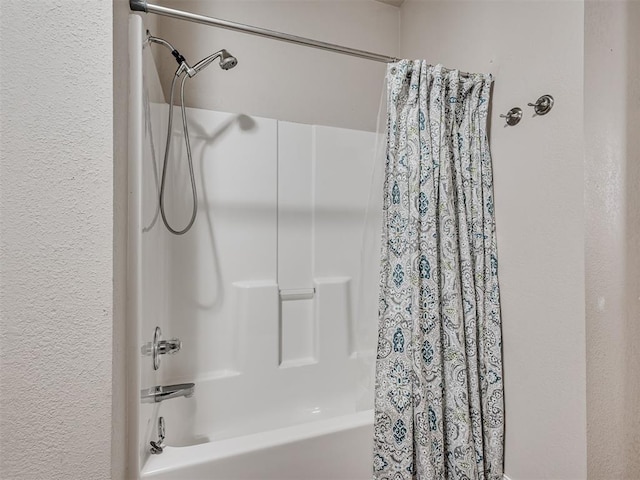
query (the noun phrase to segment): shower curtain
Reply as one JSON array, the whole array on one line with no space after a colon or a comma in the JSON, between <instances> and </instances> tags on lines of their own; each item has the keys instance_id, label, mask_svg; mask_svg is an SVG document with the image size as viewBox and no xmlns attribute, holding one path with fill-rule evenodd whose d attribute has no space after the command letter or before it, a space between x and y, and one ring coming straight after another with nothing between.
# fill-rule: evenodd
<instances>
[{"instance_id":1,"label":"shower curtain","mask_svg":"<svg viewBox=\"0 0 640 480\"><path fill-rule=\"evenodd\" d=\"M384 196L378 343L376 369L373 479L380 480L502 479L504 427L500 313L491 162L486 128L491 82L491 75L465 75L420 61L403 60L388 67L387 151Z\"/></svg>"}]
</instances>

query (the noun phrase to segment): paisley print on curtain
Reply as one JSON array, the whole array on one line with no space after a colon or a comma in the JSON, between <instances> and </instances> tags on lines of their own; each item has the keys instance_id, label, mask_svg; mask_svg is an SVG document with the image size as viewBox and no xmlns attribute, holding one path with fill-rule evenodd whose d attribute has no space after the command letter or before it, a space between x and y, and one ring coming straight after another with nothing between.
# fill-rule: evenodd
<instances>
[{"instance_id":1,"label":"paisley print on curtain","mask_svg":"<svg viewBox=\"0 0 640 480\"><path fill-rule=\"evenodd\" d=\"M446 480L461 479L502 480L504 421L500 311L491 160L486 127L492 76L477 74L463 76L457 71L428 65L423 61L402 60L388 67L388 136L384 196L380 303L376 377L373 478L377 480Z\"/></svg>"}]
</instances>

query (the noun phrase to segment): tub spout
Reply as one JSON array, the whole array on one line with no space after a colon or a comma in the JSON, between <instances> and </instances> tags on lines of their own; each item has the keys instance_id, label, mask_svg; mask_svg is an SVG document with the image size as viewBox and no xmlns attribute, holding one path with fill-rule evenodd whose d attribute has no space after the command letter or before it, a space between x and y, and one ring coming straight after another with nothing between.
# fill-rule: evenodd
<instances>
[{"instance_id":1,"label":"tub spout","mask_svg":"<svg viewBox=\"0 0 640 480\"><path fill-rule=\"evenodd\" d=\"M141 391L141 399L142 403L155 403L170 399L181 397L189 398L193 396L195 388L195 383L185 383L183 384L179 384L162 386L155 386Z\"/></svg>"}]
</instances>

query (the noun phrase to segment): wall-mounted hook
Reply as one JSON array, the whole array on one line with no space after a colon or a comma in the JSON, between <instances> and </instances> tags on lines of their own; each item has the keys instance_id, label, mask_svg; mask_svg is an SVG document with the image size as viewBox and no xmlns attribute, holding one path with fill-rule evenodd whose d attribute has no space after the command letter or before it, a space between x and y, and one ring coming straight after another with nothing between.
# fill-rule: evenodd
<instances>
[{"instance_id":1,"label":"wall-mounted hook","mask_svg":"<svg viewBox=\"0 0 640 480\"><path fill-rule=\"evenodd\" d=\"M505 118L508 126L514 126L518 124L522 118L523 113L521 108L517 107L514 107L505 114L500 115L501 118Z\"/></svg>"},{"instance_id":2,"label":"wall-mounted hook","mask_svg":"<svg viewBox=\"0 0 640 480\"><path fill-rule=\"evenodd\" d=\"M554 104L554 98L550 95L543 95L537 100L535 104L533 103L529 103L526 105L534 107L534 110L537 115L544 115L548 113L552 108Z\"/></svg>"}]
</instances>

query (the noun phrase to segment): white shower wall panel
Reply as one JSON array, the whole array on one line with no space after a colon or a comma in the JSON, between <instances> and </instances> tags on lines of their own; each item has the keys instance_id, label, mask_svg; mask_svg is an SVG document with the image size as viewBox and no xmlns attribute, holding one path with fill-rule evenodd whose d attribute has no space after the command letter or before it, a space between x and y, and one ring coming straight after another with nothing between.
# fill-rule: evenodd
<instances>
[{"instance_id":1,"label":"white shower wall panel","mask_svg":"<svg viewBox=\"0 0 640 480\"><path fill-rule=\"evenodd\" d=\"M348 343L349 354L372 353L377 342L377 323L379 244L380 230L366 233L377 239L364 238L365 215L369 222L381 212L381 205L370 201L371 189L381 189L381 185L373 183L374 163L377 163L377 175L384 168L376 151L379 142L375 134L362 131L328 127L315 127L315 155L314 176L316 187L314 202L314 236L313 267L316 277L328 279L345 275L351 279L349 287L346 291L350 319ZM367 286L361 288L362 275L374 275L373 288ZM369 316L365 318L359 312L369 312ZM374 246L368 245L373 240Z\"/></svg>"},{"instance_id":2,"label":"white shower wall panel","mask_svg":"<svg viewBox=\"0 0 640 480\"><path fill-rule=\"evenodd\" d=\"M169 315L171 298L169 294L170 262L168 251L169 234L162 227L158 207L158 192L159 172L164 138L166 134L167 112L167 104L151 102L149 96L145 94L145 126L140 185L141 189L140 220L135 233L139 242L139 302L138 308L139 328L138 345L133 346L140 360L140 390L162 384L160 371L154 370L152 357L146 354L140 355L142 346L153 340L156 327L160 328L164 339L170 338L171 330L169 323ZM141 437L141 448L140 455L143 460L148 455L147 446L150 440L155 439L155 432L157 408L152 404L141 403L139 421Z\"/></svg>"},{"instance_id":3,"label":"white shower wall panel","mask_svg":"<svg viewBox=\"0 0 640 480\"><path fill-rule=\"evenodd\" d=\"M199 215L192 229L183 236L172 236L170 242L171 276L171 317L172 333L183 341L184 349L166 364L167 377L193 380L211 375L220 376L232 375L239 370L239 313L231 300L234 282L275 280L277 229L277 121L250 117L189 108L190 135L198 196ZM181 121L174 124L174 136L169 177L172 181L166 192L166 205L175 207L168 212L171 224L181 229L190 217L192 200L183 141ZM178 120L180 113L177 107L175 114Z\"/></svg>"},{"instance_id":4,"label":"white shower wall panel","mask_svg":"<svg viewBox=\"0 0 640 480\"><path fill-rule=\"evenodd\" d=\"M168 321L170 308L169 281L171 269L168 247L169 234L163 227L159 216L158 197L162 157L166 135L168 112L149 45L145 41L144 26L139 16L131 16L129 33L131 66L129 127L131 131L129 148L128 197L128 290L128 358L130 370L135 379L131 384L133 392L159 385L162 379L158 371L154 370L151 357L141 353L141 347L153 339L155 327L160 327L166 338L171 334ZM147 403L140 403L138 395L130 395L130 401L135 402L129 408L137 412L136 428L128 432L133 444L138 446L137 455L130 461L143 463L149 455L148 448L149 441L156 438L157 407Z\"/></svg>"},{"instance_id":5,"label":"white shower wall panel","mask_svg":"<svg viewBox=\"0 0 640 480\"><path fill-rule=\"evenodd\" d=\"M195 398L163 402L159 414L166 418L169 445L184 445L222 439L353 412L356 408L358 362L354 339L356 302L360 299L358 287L363 225L368 199L376 135L368 132L281 122L269 119L187 108L198 193L199 216L191 232L169 239L170 277L170 335L182 339L183 349L162 364L164 383L196 381ZM181 139L181 126L174 123L175 150L171 152L171 179L166 198L170 220L180 228L189 217L191 195ZM376 292L368 292L367 301L377 303ZM371 328L375 330L376 318L371 318Z\"/></svg>"},{"instance_id":6,"label":"white shower wall panel","mask_svg":"<svg viewBox=\"0 0 640 480\"><path fill-rule=\"evenodd\" d=\"M278 127L278 276L278 284L281 289L311 288L313 273L314 179L314 128L308 125L288 122L279 122Z\"/></svg>"}]
</instances>

